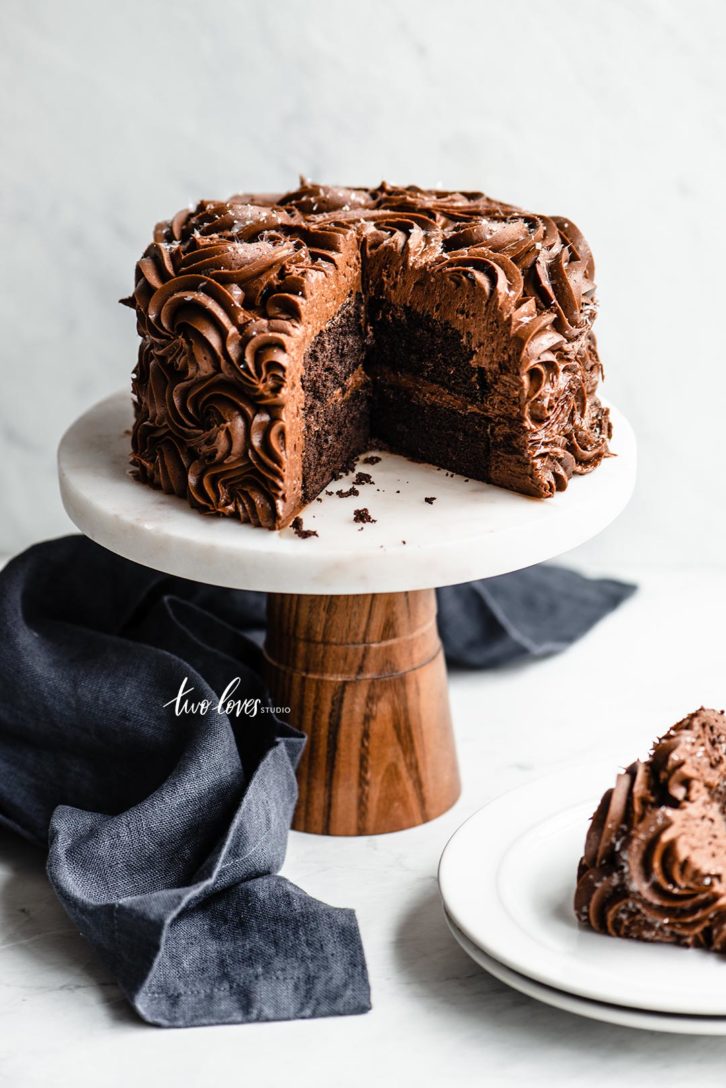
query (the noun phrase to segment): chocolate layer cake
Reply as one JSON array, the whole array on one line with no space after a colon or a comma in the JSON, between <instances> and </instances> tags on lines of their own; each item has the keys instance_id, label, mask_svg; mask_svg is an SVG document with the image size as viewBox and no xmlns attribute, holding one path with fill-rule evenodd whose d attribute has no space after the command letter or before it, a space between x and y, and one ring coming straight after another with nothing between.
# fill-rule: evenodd
<instances>
[{"instance_id":1,"label":"chocolate layer cake","mask_svg":"<svg viewBox=\"0 0 726 1088\"><path fill-rule=\"evenodd\" d=\"M426 191L415 188L342 189L305 184L285 196L238 195L225 202L204 201L156 227L153 241L138 264L133 298L141 343L133 384L136 417L132 440L132 461L140 480L186 498L196 508L274 529L287 525L352 457L377 444L450 470L542 498L564 488L572 474L590 472L606 456L611 424L595 393L602 372L591 327L595 314L592 256L584 238L569 220L532 214L477 193Z\"/></svg>"},{"instance_id":2,"label":"chocolate layer cake","mask_svg":"<svg viewBox=\"0 0 726 1088\"><path fill-rule=\"evenodd\" d=\"M605 793L591 823L579 869L575 905L578 920L605 934L726 951L726 717L720 711L700 709L677 724L654 747L647 763L636 762L618 776L615 787Z\"/></svg>"}]
</instances>

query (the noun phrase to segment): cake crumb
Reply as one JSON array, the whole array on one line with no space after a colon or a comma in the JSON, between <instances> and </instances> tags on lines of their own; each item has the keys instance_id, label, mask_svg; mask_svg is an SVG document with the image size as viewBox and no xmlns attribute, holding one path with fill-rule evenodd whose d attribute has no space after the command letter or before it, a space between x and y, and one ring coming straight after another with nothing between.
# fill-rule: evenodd
<instances>
[{"instance_id":1,"label":"cake crumb","mask_svg":"<svg viewBox=\"0 0 726 1088\"><path fill-rule=\"evenodd\" d=\"M360 493L358 489L354 486L351 486L348 490L344 490L340 489L335 492L336 496L340 498L347 498L353 496L358 496Z\"/></svg>"},{"instance_id":2,"label":"cake crumb","mask_svg":"<svg viewBox=\"0 0 726 1088\"><path fill-rule=\"evenodd\" d=\"M360 485L373 484L374 482L370 474L363 472L357 472L353 482L356 485Z\"/></svg>"},{"instance_id":3,"label":"cake crumb","mask_svg":"<svg viewBox=\"0 0 726 1088\"><path fill-rule=\"evenodd\" d=\"M381 461L381 457L376 455L371 455L362 459L361 463L367 465L373 465L377 464Z\"/></svg>"},{"instance_id":4,"label":"cake crumb","mask_svg":"<svg viewBox=\"0 0 726 1088\"><path fill-rule=\"evenodd\" d=\"M325 493L326 496L328 496L332 497L334 494L335 493L331 490L326 490Z\"/></svg>"},{"instance_id":5,"label":"cake crumb","mask_svg":"<svg viewBox=\"0 0 726 1088\"><path fill-rule=\"evenodd\" d=\"M297 536L301 539L307 539L313 537L318 537L317 531L304 528L302 518L298 515L291 524L291 527Z\"/></svg>"},{"instance_id":6,"label":"cake crumb","mask_svg":"<svg viewBox=\"0 0 726 1088\"><path fill-rule=\"evenodd\" d=\"M354 510L354 522L362 524L371 524L377 521L373 518L367 508L362 508Z\"/></svg>"},{"instance_id":7,"label":"cake crumb","mask_svg":"<svg viewBox=\"0 0 726 1088\"><path fill-rule=\"evenodd\" d=\"M351 457L345 464L341 466L340 470L334 474L333 479L336 482L352 472L353 472L356 467L357 461L357 457Z\"/></svg>"},{"instance_id":8,"label":"cake crumb","mask_svg":"<svg viewBox=\"0 0 726 1088\"><path fill-rule=\"evenodd\" d=\"M432 497L425 497L424 500L426 504L432 505L436 501L436 497L434 496Z\"/></svg>"}]
</instances>

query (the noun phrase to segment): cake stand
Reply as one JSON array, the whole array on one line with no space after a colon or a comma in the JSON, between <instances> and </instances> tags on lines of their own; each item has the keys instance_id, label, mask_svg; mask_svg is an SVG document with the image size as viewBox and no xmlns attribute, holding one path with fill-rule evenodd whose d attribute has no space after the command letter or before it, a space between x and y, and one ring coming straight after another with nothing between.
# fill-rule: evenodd
<instances>
[{"instance_id":1,"label":"cake stand","mask_svg":"<svg viewBox=\"0 0 726 1088\"><path fill-rule=\"evenodd\" d=\"M590 475L573 479L566 491L542 502L381 451L377 463L357 464L372 480L355 486L359 494L340 498L353 484L354 473L335 483L302 512L304 528L319 535L302 538L291 529L273 532L194 512L184 501L139 484L129 474L130 395L126 391L107 398L84 414L66 433L58 450L61 495L69 516L90 539L129 559L167 573L220 586L268 592L268 627L264 651L272 701L309 737L299 770L299 800L293 826L303 831L342 835L380 833L418 825L446 811L457 800L460 789L450 716L445 666L436 624L435 587L506 573L559 555L597 534L621 512L633 491L636 463L635 439L626 418L613 409L615 454ZM354 521L354 511L367 510L370 522Z\"/></svg>"}]
</instances>

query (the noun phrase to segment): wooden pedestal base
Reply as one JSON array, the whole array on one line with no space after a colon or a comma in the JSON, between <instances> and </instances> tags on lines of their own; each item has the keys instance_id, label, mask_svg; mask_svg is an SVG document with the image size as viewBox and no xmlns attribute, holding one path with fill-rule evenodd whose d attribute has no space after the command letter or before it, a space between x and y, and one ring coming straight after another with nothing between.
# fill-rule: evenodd
<instances>
[{"instance_id":1,"label":"wooden pedestal base","mask_svg":"<svg viewBox=\"0 0 726 1088\"><path fill-rule=\"evenodd\" d=\"M446 670L437 629L434 589L412 592L334 596L270 594L268 600L268 632L265 647L269 682L276 704L290 707L289 720L309 736L298 774L300 795L293 826L302 831L340 835L383 833L418 825L443 813L458 799L460 787L449 709Z\"/></svg>"}]
</instances>

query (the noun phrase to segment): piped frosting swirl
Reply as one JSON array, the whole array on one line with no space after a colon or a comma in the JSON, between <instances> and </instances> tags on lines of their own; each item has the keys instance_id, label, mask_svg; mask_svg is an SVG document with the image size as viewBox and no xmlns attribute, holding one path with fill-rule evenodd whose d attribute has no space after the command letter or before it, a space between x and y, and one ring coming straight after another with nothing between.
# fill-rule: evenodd
<instances>
[{"instance_id":1,"label":"piped frosting swirl","mask_svg":"<svg viewBox=\"0 0 726 1088\"><path fill-rule=\"evenodd\" d=\"M726 718L722 712L702 708L676 724L654 747L647 763L636 762L617 778L615 787L605 793L592 819L578 873L575 908L578 919L601 933L726 951Z\"/></svg>"}]
</instances>

